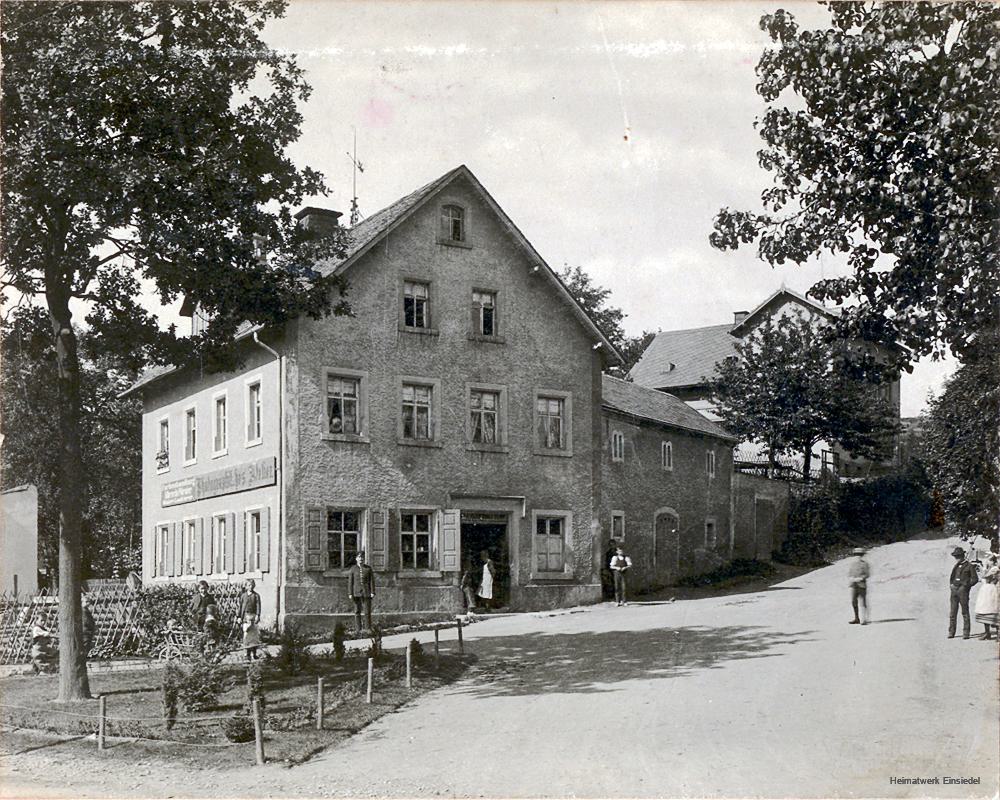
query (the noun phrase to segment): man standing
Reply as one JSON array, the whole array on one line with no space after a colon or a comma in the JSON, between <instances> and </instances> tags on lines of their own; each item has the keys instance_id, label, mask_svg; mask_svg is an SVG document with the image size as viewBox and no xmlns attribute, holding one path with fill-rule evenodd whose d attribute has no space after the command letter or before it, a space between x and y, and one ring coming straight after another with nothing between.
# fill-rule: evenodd
<instances>
[{"instance_id":1,"label":"man standing","mask_svg":"<svg viewBox=\"0 0 1000 800\"><path fill-rule=\"evenodd\" d=\"M618 606L627 605L626 594L626 585L625 572L631 568L632 563L629 557L624 554L623 548L619 546L616 550L616 554L612 558L609 565L613 575L615 594L615 598Z\"/></svg>"},{"instance_id":2,"label":"man standing","mask_svg":"<svg viewBox=\"0 0 1000 800\"><path fill-rule=\"evenodd\" d=\"M374 579L373 570L365 562L365 556L363 552L359 552L356 557L356 564L351 567L349 575L349 594L355 606L355 633L361 633L361 613L363 608L365 614L367 629L372 631L372 601L374 597Z\"/></svg>"},{"instance_id":3,"label":"man standing","mask_svg":"<svg viewBox=\"0 0 1000 800\"><path fill-rule=\"evenodd\" d=\"M859 547L852 551L856 557L849 566L849 583L851 590L851 599L854 617L850 624L859 624L867 625L869 621L869 613L867 601L867 581L870 576L870 567L864 558L865 550ZM863 620L859 615L859 602L864 611Z\"/></svg>"},{"instance_id":4,"label":"man standing","mask_svg":"<svg viewBox=\"0 0 1000 800\"><path fill-rule=\"evenodd\" d=\"M952 554L957 561L950 574L950 612L948 638L953 638L956 634L956 628L958 609L961 608L963 619L963 639L970 639L971 625L969 603L971 587L979 581L975 566L966 560L966 551L961 547L955 547Z\"/></svg>"}]
</instances>

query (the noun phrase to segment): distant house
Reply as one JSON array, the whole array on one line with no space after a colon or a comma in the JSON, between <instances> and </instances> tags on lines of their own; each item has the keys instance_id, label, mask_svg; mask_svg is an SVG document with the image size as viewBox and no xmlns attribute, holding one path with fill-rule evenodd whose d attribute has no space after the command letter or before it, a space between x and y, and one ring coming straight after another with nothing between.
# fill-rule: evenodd
<instances>
[{"instance_id":1,"label":"distant house","mask_svg":"<svg viewBox=\"0 0 1000 800\"><path fill-rule=\"evenodd\" d=\"M0 592L7 593L34 594L38 589L38 491L34 485L28 484L4 490L0 495Z\"/></svg>"},{"instance_id":2,"label":"distant house","mask_svg":"<svg viewBox=\"0 0 1000 800\"><path fill-rule=\"evenodd\" d=\"M819 322L836 320L837 312L783 286L751 311L736 311L730 323L690 329L660 332L654 338L630 373L631 379L639 385L673 394L709 419L719 421L712 401L709 385L719 363L736 354L736 344L769 318L780 318L794 315ZM844 477L860 476L894 465L896 458L878 465L852 456L838 446L819 443L815 451L814 464L835 469ZM735 452L736 465L754 463L763 460L759 446L753 443L739 443ZM898 377L882 387L883 394L898 420L900 404L900 386ZM790 459L801 471L801 457Z\"/></svg>"}]
</instances>

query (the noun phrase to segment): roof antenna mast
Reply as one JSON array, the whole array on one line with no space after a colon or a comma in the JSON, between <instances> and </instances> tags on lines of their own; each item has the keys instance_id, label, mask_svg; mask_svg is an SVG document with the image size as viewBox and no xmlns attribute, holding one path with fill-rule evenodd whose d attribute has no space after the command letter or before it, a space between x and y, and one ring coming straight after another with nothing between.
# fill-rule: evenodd
<instances>
[{"instance_id":1,"label":"roof antenna mast","mask_svg":"<svg viewBox=\"0 0 1000 800\"><path fill-rule=\"evenodd\" d=\"M357 141L356 128L352 126L353 136L353 153L346 153L353 164L352 181L352 197L350 215L350 222L352 228L358 223L360 216L358 206L357 183L357 175L364 172L363 164L357 159Z\"/></svg>"}]
</instances>

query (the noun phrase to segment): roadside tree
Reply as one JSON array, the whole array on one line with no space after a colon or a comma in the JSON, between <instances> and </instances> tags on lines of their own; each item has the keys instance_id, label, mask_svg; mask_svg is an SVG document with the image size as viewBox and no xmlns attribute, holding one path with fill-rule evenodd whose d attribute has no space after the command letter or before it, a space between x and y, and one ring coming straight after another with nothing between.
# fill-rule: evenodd
<instances>
[{"instance_id":1,"label":"roadside tree","mask_svg":"<svg viewBox=\"0 0 1000 800\"><path fill-rule=\"evenodd\" d=\"M18 2L0 4L3 71L0 151L5 169L2 189L3 291L42 301L47 311L56 365L55 396L57 436L47 446L59 453L59 527L60 701L89 696L85 658L81 648L80 565L85 476L80 357L74 315L81 316L102 353L118 356L136 366L146 361L184 363L197 357L208 368L228 368L238 361L234 343L239 326L279 324L297 315L319 316L348 310L337 278L323 278L311 267L318 259L342 253L341 235L318 237L294 224L291 209L307 196L326 193L321 174L294 166L285 149L298 138L302 117L297 107L310 93L294 58L268 47L260 35L267 21L284 13L282 0L237 0L225 3ZM163 330L141 301L144 293L167 305L182 297L198 305L210 322L199 336L181 338L172 327Z\"/></svg>"}]
</instances>

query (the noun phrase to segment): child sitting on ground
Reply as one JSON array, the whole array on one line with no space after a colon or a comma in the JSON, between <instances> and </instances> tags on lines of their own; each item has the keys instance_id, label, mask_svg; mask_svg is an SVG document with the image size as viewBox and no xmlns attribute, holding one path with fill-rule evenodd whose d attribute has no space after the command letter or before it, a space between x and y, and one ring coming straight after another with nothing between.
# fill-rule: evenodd
<instances>
[{"instance_id":1,"label":"child sitting on ground","mask_svg":"<svg viewBox=\"0 0 1000 800\"><path fill-rule=\"evenodd\" d=\"M53 668L54 660L54 651L52 645L52 633L49 628L49 620L44 614L37 617L32 628L31 663L35 673L48 672Z\"/></svg>"}]
</instances>

